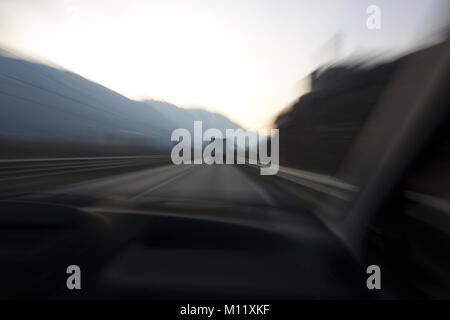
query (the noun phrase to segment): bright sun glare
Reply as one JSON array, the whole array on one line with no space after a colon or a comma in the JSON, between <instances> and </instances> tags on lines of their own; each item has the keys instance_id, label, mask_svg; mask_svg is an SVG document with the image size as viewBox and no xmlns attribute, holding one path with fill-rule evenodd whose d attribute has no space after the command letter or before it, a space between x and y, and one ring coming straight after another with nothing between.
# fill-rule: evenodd
<instances>
[{"instance_id":1,"label":"bright sun glare","mask_svg":"<svg viewBox=\"0 0 450 320\"><path fill-rule=\"evenodd\" d=\"M253 129L267 127L272 117L299 95L298 81L316 67L317 49L338 30L343 30L349 40L344 50L352 51L352 41L360 47L366 43L400 44L395 30L385 34L383 30L377 34L365 31L365 3L354 5L350 10L344 3L341 9L334 0L317 3L306 1L208 1L204 0L190 1L178 0L156 1L97 1L77 0L55 1L25 1L3 0L0 5L0 38L3 43L27 52L36 54L133 99L154 98L168 101L183 106L199 106L222 113L246 128ZM337 22L335 17L343 17L344 10L350 16ZM352 36L351 30L358 30Z\"/></svg>"}]
</instances>

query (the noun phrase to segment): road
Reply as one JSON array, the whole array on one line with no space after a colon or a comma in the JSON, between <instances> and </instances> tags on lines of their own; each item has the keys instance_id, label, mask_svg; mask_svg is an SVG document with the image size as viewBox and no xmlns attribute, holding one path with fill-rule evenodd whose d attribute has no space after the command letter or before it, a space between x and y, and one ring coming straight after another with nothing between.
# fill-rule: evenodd
<instances>
[{"instance_id":1,"label":"road","mask_svg":"<svg viewBox=\"0 0 450 320\"><path fill-rule=\"evenodd\" d=\"M11 274L23 266L23 247L31 251L41 241L39 255L26 255L30 265L39 265L43 268L26 274L31 278L46 276L44 290L53 290L60 282L60 268L75 261L96 271L85 292L88 297L229 297L288 297L345 296L352 294L353 284L347 286L327 263L345 257L346 253L333 236L305 205L304 201L283 187L287 180L274 176L259 176L259 169L244 165L171 165L165 164L136 168L126 172L110 172L106 175L77 182L64 183L12 196L14 202L6 201L2 204L5 211L4 224L16 227L3 235L6 255L0 258L7 264ZM14 277L9 280L7 288L15 288L16 280L26 282L28 278L21 280ZM59 232L59 225L68 226ZM50 256L55 262L49 263Z\"/></svg>"},{"instance_id":2,"label":"road","mask_svg":"<svg viewBox=\"0 0 450 320\"><path fill-rule=\"evenodd\" d=\"M172 208L181 212L189 209L196 211L203 209L210 215L214 212L226 210L224 215L243 211L236 208L261 208L259 220L263 221L263 216L279 215L272 220L280 219L280 212L274 209L294 212L294 219L306 217L296 214L317 202L317 192L325 193L343 198L348 194L341 194L346 190L330 177L314 175L296 170L281 167L278 176L260 176L258 167L246 165L170 165L167 157L157 156L140 157L80 158L16 160L4 160L0 175L3 189L2 196L20 199L72 205L76 207L101 207L110 209L118 206L129 209L136 208L147 210Z\"/></svg>"},{"instance_id":3,"label":"road","mask_svg":"<svg viewBox=\"0 0 450 320\"><path fill-rule=\"evenodd\" d=\"M34 186L30 191L12 193L11 199L64 204L91 210L95 209L108 210L120 208L124 211L130 212L136 208L145 212L158 210L162 212L190 213L207 218L246 219L250 224L271 225L292 220L292 224L284 223L284 227L300 223L317 223L311 214L298 214L299 210L306 211L308 206L304 199L284 188L287 180L272 176L260 176L259 169L244 165L189 165L155 164L151 162L146 166L140 162L150 160L134 159L87 159L85 163L47 164L50 168L46 169L40 165L35 167L39 172L29 172L31 166L14 170L21 172L20 176L25 175L26 179L19 179L34 182ZM92 169L106 170L100 177L90 176ZM51 178L53 183L47 184L39 182ZM3 176L13 177L8 169ZM82 179L80 170L88 175ZM69 178L74 176L78 180L74 182ZM54 178L58 178L57 184L53 184Z\"/></svg>"},{"instance_id":4,"label":"road","mask_svg":"<svg viewBox=\"0 0 450 320\"><path fill-rule=\"evenodd\" d=\"M59 196L70 195L81 198L112 199L130 202L146 202L158 200L174 200L218 204L260 206L276 207L287 202L285 192L280 192L279 186L272 186L275 177L260 177L258 166L236 165L171 165L166 155L156 155L152 156L116 157L34 159L0 160L0 191L2 195L27 193L34 196ZM278 176L295 184L343 199L349 198L347 193L352 191L349 186L330 177L288 168L281 167ZM263 181L271 181L262 188ZM250 176L247 171L253 171Z\"/></svg>"},{"instance_id":5,"label":"road","mask_svg":"<svg viewBox=\"0 0 450 320\"><path fill-rule=\"evenodd\" d=\"M133 202L141 202L158 199L174 199L190 201L224 203L246 205L275 205L274 201L269 194L262 189L236 166L180 165L182 166L167 165L100 179L84 182L71 186L58 188L49 192L56 194L69 194L81 196L95 196L106 199L111 198L126 200Z\"/></svg>"}]
</instances>

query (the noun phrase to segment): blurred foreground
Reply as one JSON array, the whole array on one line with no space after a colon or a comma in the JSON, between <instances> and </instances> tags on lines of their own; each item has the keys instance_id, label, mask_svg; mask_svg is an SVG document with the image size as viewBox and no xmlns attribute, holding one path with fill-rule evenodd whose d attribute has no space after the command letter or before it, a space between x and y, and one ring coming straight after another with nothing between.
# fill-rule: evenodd
<instances>
[{"instance_id":1,"label":"blurred foreground","mask_svg":"<svg viewBox=\"0 0 450 320\"><path fill-rule=\"evenodd\" d=\"M0 244L0 296L7 298L353 298L450 298L450 189L448 96L450 45L447 41L405 56L393 62L371 66L334 66L311 74L311 91L278 117L275 123L280 130L280 170L277 176L261 177L257 165L172 166L169 157L171 129L200 116L210 119L209 125L236 126L227 120L201 112L196 114L172 108L173 116L129 100L84 79L23 61L4 57L0 84L3 157L1 161ZM78 264L83 271L83 290L69 292L65 285L67 265ZM366 286L366 270L368 265L379 265L382 271L382 290L370 291Z\"/></svg>"}]
</instances>

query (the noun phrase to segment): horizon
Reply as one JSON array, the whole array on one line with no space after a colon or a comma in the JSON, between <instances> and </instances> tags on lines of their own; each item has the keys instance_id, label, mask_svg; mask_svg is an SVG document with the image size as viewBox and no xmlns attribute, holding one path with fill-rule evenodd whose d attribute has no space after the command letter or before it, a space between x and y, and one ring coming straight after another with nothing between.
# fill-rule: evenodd
<instances>
[{"instance_id":1,"label":"horizon","mask_svg":"<svg viewBox=\"0 0 450 320\"><path fill-rule=\"evenodd\" d=\"M377 1L383 10L383 24L390 26L374 32L365 28L367 6L371 1L344 1L338 4L331 1L319 4L312 4L305 1L243 1L238 3L218 1L149 1L116 1L110 2L77 0L57 1L18 1L5 0L0 5L0 40L7 46L32 57L40 57L133 100L153 99L170 103L183 108L200 108L223 115L244 128L254 130L269 127L275 116L304 93L299 87L299 82L312 71L323 64L348 58L354 55L380 55L384 58L412 49L423 41L434 30L431 26L424 30L420 26L432 12L435 17L446 1L435 0L424 3ZM341 37L335 49L332 42ZM380 54L389 49L389 56ZM308 31L315 27L314 36Z\"/></svg>"}]
</instances>

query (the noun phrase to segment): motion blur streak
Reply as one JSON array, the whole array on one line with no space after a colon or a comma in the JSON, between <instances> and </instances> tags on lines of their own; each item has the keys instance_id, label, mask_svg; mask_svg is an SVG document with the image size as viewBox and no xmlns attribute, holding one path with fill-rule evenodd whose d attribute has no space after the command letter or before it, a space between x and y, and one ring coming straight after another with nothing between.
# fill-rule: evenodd
<instances>
[{"instance_id":1,"label":"motion blur streak","mask_svg":"<svg viewBox=\"0 0 450 320\"><path fill-rule=\"evenodd\" d=\"M5 49L0 54L0 297L11 299L35 298L50 299L329 299L450 299L450 125L449 110L450 42L447 19L438 33L429 34L428 41L411 43L400 50L389 49L385 56L356 52L343 58L338 52L346 35L327 22L316 31L314 20L327 20L308 4L298 3L313 19L301 19L312 38L299 44L312 50L327 29L334 31L321 50L335 57L306 73L298 71L299 62L288 68L300 80L303 90L289 106L281 99L270 129L279 135L261 135L263 144L250 144L257 131L247 131L247 137L228 139L226 131L245 132L245 117L238 117L238 124L218 112L185 108L158 99L134 100L65 69L29 59ZM213 88L218 100L234 103L229 110L239 109L259 94L261 102L268 96L260 89L260 79L271 78L265 83L268 92L284 85L287 78L277 80L277 73L258 70L248 78L244 70L230 69L226 61L216 70L211 61L220 64L227 51L198 67L193 59L188 63L214 74L196 93ZM238 23L247 38L237 37L231 43L265 42L251 53L241 52L243 60L260 62L279 53L270 63L284 69L296 52L283 52L298 45L279 47L265 41L266 34L251 24L274 27L268 39L287 37L286 43L292 42L291 32L281 32L300 19L276 1L268 7L284 12L285 16L265 20L268 2L257 7L250 1L237 8L255 10L254 20ZM388 33L391 41L414 22L392 19L399 13L391 2L380 2L377 28L366 28L366 7L354 0L332 5L355 12L351 30L375 41ZM216 132L204 141L200 138L179 150L171 132L182 127L186 137L196 136L195 124L201 123L203 131ZM221 71L236 78L259 79L257 85L234 90L220 84ZM115 53L108 73L136 84L137 79L127 79L127 58L117 59ZM203 11L199 1L186 15L177 12L183 21L200 19L218 5L214 1ZM81 286L67 286L67 267L77 265L81 271ZM165 78L175 81L190 78L174 66ZM367 285L370 271L381 272L381 285ZM222 44L228 31L211 31L215 44ZM266 107L262 106L254 118L271 117ZM114 23L117 31L135 16ZM277 174L260 175L273 164ZM179 151L176 165L172 164L171 150ZM160 35L164 41L190 42ZM221 18L236 23L236 18L224 14ZM171 91L184 90L184 86L174 85ZM221 147L207 149L211 141ZM411 11L423 5L411 4ZM253 88L247 97L244 88ZM215 46L208 54L220 51ZM249 129L256 121L248 121Z\"/></svg>"}]
</instances>

